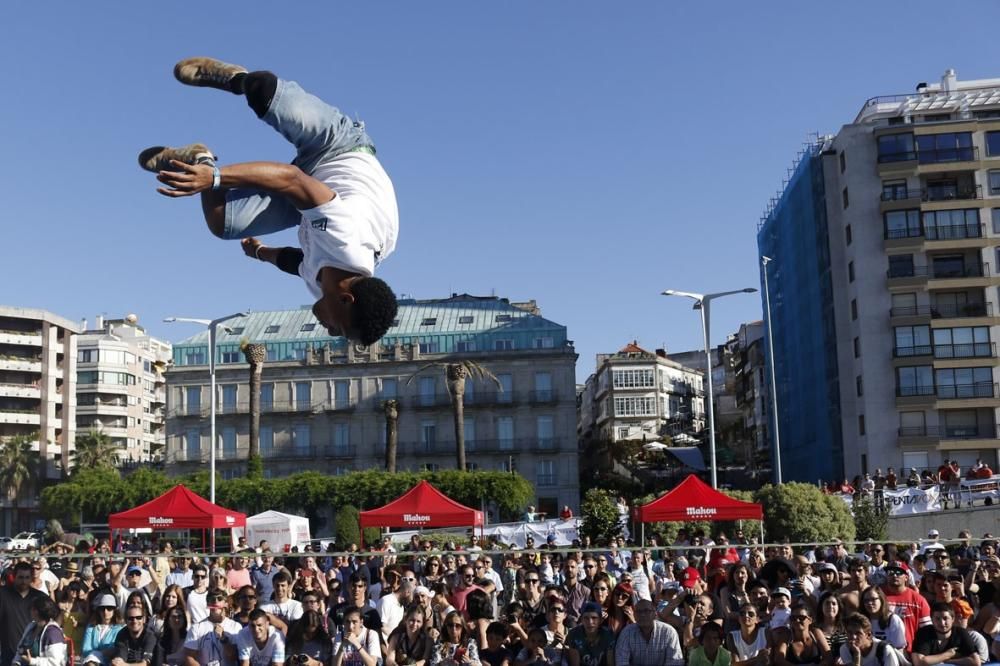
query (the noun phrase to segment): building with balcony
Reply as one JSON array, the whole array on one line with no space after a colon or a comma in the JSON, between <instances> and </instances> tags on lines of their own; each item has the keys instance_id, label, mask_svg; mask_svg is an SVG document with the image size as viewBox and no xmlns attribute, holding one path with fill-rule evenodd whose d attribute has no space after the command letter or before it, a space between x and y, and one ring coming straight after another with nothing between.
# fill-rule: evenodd
<instances>
[{"instance_id":1,"label":"building with balcony","mask_svg":"<svg viewBox=\"0 0 1000 666\"><path fill-rule=\"evenodd\" d=\"M945 457L967 466L980 457L995 466L1000 460L997 339L1000 335L998 308L1000 228L1000 79L961 82L950 69L937 85L919 84L915 93L868 99L852 123L807 145L786 185L763 216L758 232L759 253L773 258L769 269L784 478L814 481L888 468L936 468Z\"/></svg>"},{"instance_id":2,"label":"building with balcony","mask_svg":"<svg viewBox=\"0 0 1000 666\"><path fill-rule=\"evenodd\" d=\"M224 478L244 474L249 447L249 368L239 347L242 339L267 345L267 357L262 376L260 446L266 475L281 476L308 469L334 474L384 467L386 425L381 403L388 398L399 400L397 469L453 469L455 462L454 420L442 365L420 369L429 364L465 360L478 362L495 374L498 382L467 379L464 401L464 424L468 467L473 469L516 471L535 485L538 509L555 515L563 505L579 508L579 490L575 428L575 352L565 327L543 318L535 303L512 303L502 298L457 295L444 299L424 300L400 299L398 316L384 338L369 348L348 343L343 337L330 337L308 309L257 313L229 322L228 333L220 329L217 350L217 465ZM208 335L207 331L173 346L173 364L167 373L166 463L168 472L181 473L203 468L209 456L209 410Z\"/></svg>"},{"instance_id":3,"label":"building with balcony","mask_svg":"<svg viewBox=\"0 0 1000 666\"><path fill-rule=\"evenodd\" d=\"M43 467L39 476L43 482L59 479L71 452L75 434L75 393L76 335L79 329L74 323L44 310L0 306L0 441L18 435L28 435L33 438L32 449L39 452ZM15 515L8 493L0 493L0 531L5 534L12 534L23 528L35 527L32 522L36 517L37 493L37 488L23 491L18 501L19 510Z\"/></svg>"},{"instance_id":4,"label":"building with balcony","mask_svg":"<svg viewBox=\"0 0 1000 666\"><path fill-rule=\"evenodd\" d=\"M726 345L729 371L726 376L730 382L735 406L739 413L739 441L743 447L743 456L751 473L770 468L773 443L768 424L771 407L770 396L769 370L766 366L765 348L766 344L764 322L758 321L742 324L737 332L729 336Z\"/></svg>"},{"instance_id":5,"label":"building with balcony","mask_svg":"<svg viewBox=\"0 0 1000 666\"><path fill-rule=\"evenodd\" d=\"M622 441L658 440L666 436L675 437L701 431L704 426L704 373L669 359L663 349L650 352L641 348L633 341L614 354L597 354L595 373L588 378L580 393L578 433L582 439L607 441L612 444Z\"/></svg>"},{"instance_id":6,"label":"building with balcony","mask_svg":"<svg viewBox=\"0 0 1000 666\"><path fill-rule=\"evenodd\" d=\"M165 442L166 383L163 370L171 359L171 343L152 338L139 323L136 315L129 315L123 319L107 320L98 315L93 329L87 329L85 320L77 344L77 434L83 434L93 430L107 435L118 448L118 460L121 464L153 462L160 460Z\"/></svg>"}]
</instances>

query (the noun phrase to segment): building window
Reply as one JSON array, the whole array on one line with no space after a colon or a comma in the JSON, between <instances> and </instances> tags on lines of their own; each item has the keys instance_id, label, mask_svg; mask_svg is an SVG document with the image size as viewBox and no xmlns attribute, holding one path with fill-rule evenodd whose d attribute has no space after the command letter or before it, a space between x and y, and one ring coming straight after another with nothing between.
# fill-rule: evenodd
<instances>
[{"instance_id":1,"label":"building window","mask_svg":"<svg viewBox=\"0 0 1000 666\"><path fill-rule=\"evenodd\" d=\"M191 386L186 388L186 413L189 415L198 415L200 412L200 408L201 386Z\"/></svg>"},{"instance_id":2,"label":"building window","mask_svg":"<svg viewBox=\"0 0 1000 666\"><path fill-rule=\"evenodd\" d=\"M463 353L471 352L475 351L475 342L471 340L465 341L456 341L456 352Z\"/></svg>"},{"instance_id":3,"label":"building window","mask_svg":"<svg viewBox=\"0 0 1000 666\"><path fill-rule=\"evenodd\" d=\"M237 437L235 427L226 427L222 429L221 446L221 457L224 459L235 459L237 456Z\"/></svg>"},{"instance_id":4,"label":"building window","mask_svg":"<svg viewBox=\"0 0 1000 666\"><path fill-rule=\"evenodd\" d=\"M852 320L857 320L858 316L858 308L856 299L851 299L851 316Z\"/></svg>"},{"instance_id":5,"label":"building window","mask_svg":"<svg viewBox=\"0 0 1000 666\"><path fill-rule=\"evenodd\" d=\"M618 389L647 388L654 388L655 384L654 373L653 369L623 369L612 371L612 380L613 388Z\"/></svg>"},{"instance_id":6,"label":"building window","mask_svg":"<svg viewBox=\"0 0 1000 666\"><path fill-rule=\"evenodd\" d=\"M421 354L430 354L439 353L439 342L435 341L430 342L421 342L418 347Z\"/></svg>"},{"instance_id":7,"label":"building window","mask_svg":"<svg viewBox=\"0 0 1000 666\"><path fill-rule=\"evenodd\" d=\"M436 324L436 317L428 317L421 320L420 326L432 326Z\"/></svg>"},{"instance_id":8,"label":"building window","mask_svg":"<svg viewBox=\"0 0 1000 666\"><path fill-rule=\"evenodd\" d=\"M894 239L920 237L922 233L919 208L910 210L896 211L887 212L883 215L884 219L884 233L886 239Z\"/></svg>"},{"instance_id":9,"label":"building window","mask_svg":"<svg viewBox=\"0 0 1000 666\"><path fill-rule=\"evenodd\" d=\"M850 261L848 265L848 272L849 282L853 283L855 279L854 261Z\"/></svg>"},{"instance_id":10,"label":"building window","mask_svg":"<svg viewBox=\"0 0 1000 666\"><path fill-rule=\"evenodd\" d=\"M629 438L630 432L630 427L617 427L617 433L616 440L624 440Z\"/></svg>"},{"instance_id":11,"label":"building window","mask_svg":"<svg viewBox=\"0 0 1000 666\"><path fill-rule=\"evenodd\" d=\"M842 191L842 206L845 210L849 205L849 197L848 188L844 187Z\"/></svg>"},{"instance_id":12,"label":"building window","mask_svg":"<svg viewBox=\"0 0 1000 666\"><path fill-rule=\"evenodd\" d=\"M235 337L243 334L245 327L234 327L229 330L229 335Z\"/></svg>"},{"instance_id":13,"label":"building window","mask_svg":"<svg viewBox=\"0 0 1000 666\"><path fill-rule=\"evenodd\" d=\"M261 397L260 399L262 411L269 411L273 408L274 398L274 383L265 383L261 385Z\"/></svg>"},{"instance_id":14,"label":"building window","mask_svg":"<svg viewBox=\"0 0 1000 666\"><path fill-rule=\"evenodd\" d=\"M460 316L459 319L458 323L461 324L472 324L474 320L475 319L471 316L466 315L464 316Z\"/></svg>"},{"instance_id":15,"label":"building window","mask_svg":"<svg viewBox=\"0 0 1000 666\"><path fill-rule=\"evenodd\" d=\"M881 199L884 201L903 200L908 198L908 192L907 181L905 180L897 180L883 181L882 186L882 192Z\"/></svg>"},{"instance_id":16,"label":"building window","mask_svg":"<svg viewBox=\"0 0 1000 666\"><path fill-rule=\"evenodd\" d=\"M552 486L556 485L556 471L554 461L550 460L541 460L536 463L536 486Z\"/></svg>"},{"instance_id":17,"label":"building window","mask_svg":"<svg viewBox=\"0 0 1000 666\"><path fill-rule=\"evenodd\" d=\"M888 259L889 268L888 275L891 278L912 277L915 273L912 255L891 255Z\"/></svg>"},{"instance_id":18,"label":"building window","mask_svg":"<svg viewBox=\"0 0 1000 666\"><path fill-rule=\"evenodd\" d=\"M856 393L857 397L863 396L863 383L862 376L858 375L856 378Z\"/></svg>"},{"instance_id":19,"label":"building window","mask_svg":"<svg viewBox=\"0 0 1000 666\"><path fill-rule=\"evenodd\" d=\"M512 374L499 374L496 375L500 385L500 389L497 396L497 401L501 403L511 403L513 400L513 391Z\"/></svg>"},{"instance_id":20,"label":"building window","mask_svg":"<svg viewBox=\"0 0 1000 666\"><path fill-rule=\"evenodd\" d=\"M98 356L97 350L86 349L84 350L78 350L78 363L88 363L97 362Z\"/></svg>"},{"instance_id":21,"label":"building window","mask_svg":"<svg viewBox=\"0 0 1000 666\"><path fill-rule=\"evenodd\" d=\"M552 399L552 376L550 372L537 372L534 377L535 387L535 396L538 401L548 401Z\"/></svg>"},{"instance_id":22,"label":"building window","mask_svg":"<svg viewBox=\"0 0 1000 666\"><path fill-rule=\"evenodd\" d=\"M440 465L436 463L423 463L421 467L423 471L432 472L436 472L440 470Z\"/></svg>"},{"instance_id":23,"label":"building window","mask_svg":"<svg viewBox=\"0 0 1000 666\"><path fill-rule=\"evenodd\" d=\"M514 341L511 339L498 339L494 341L494 351L510 351L514 349Z\"/></svg>"},{"instance_id":24,"label":"building window","mask_svg":"<svg viewBox=\"0 0 1000 666\"><path fill-rule=\"evenodd\" d=\"M382 378L380 381L380 396L383 400L392 399L396 399L398 394L398 380L395 378Z\"/></svg>"},{"instance_id":25,"label":"building window","mask_svg":"<svg viewBox=\"0 0 1000 666\"><path fill-rule=\"evenodd\" d=\"M897 395L901 397L926 396L934 394L934 385L933 370L931 366L909 366L896 369Z\"/></svg>"},{"instance_id":26,"label":"building window","mask_svg":"<svg viewBox=\"0 0 1000 666\"><path fill-rule=\"evenodd\" d=\"M1000 131L985 132L985 143L987 156L1000 156Z\"/></svg>"},{"instance_id":27,"label":"building window","mask_svg":"<svg viewBox=\"0 0 1000 666\"><path fill-rule=\"evenodd\" d=\"M421 442L425 451L430 451L434 449L436 442L436 422L432 420L424 420L421 424Z\"/></svg>"},{"instance_id":28,"label":"building window","mask_svg":"<svg viewBox=\"0 0 1000 666\"><path fill-rule=\"evenodd\" d=\"M347 408L350 404L350 382L347 380L338 380L334 382L334 409L342 409Z\"/></svg>"},{"instance_id":29,"label":"building window","mask_svg":"<svg viewBox=\"0 0 1000 666\"><path fill-rule=\"evenodd\" d=\"M850 224L847 224L845 228L845 241L848 246L852 244L852 228Z\"/></svg>"},{"instance_id":30,"label":"building window","mask_svg":"<svg viewBox=\"0 0 1000 666\"><path fill-rule=\"evenodd\" d=\"M859 436L863 436L866 434L865 421L865 417L863 413L858 416L858 428Z\"/></svg>"},{"instance_id":31,"label":"building window","mask_svg":"<svg viewBox=\"0 0 1000 666\"><path fill-rule=\"evenodd\" d=\"M299 410L307 409L311 407L311 382L295 382L295 407Z\"/></svg>"},{"instance_id":32,"label":"building window","mask_svg":"<svg viewBox=\"0 0 1000 666\"><path fill-rule=\"evenodd\" d=\"M280 330L280 325L268 325L265 330L263 334L277 334Z\"/></svg>"},{"instance_id":33,"label":"building window","mask_svg":"<svg viewBox=\"0 0 1000 666\"><path fill-rule=\"evenodd\" d=\"M975 150L972 143L972 132L954 132L950 133L923 135L916 136L918 162L922 164L939 163L974 160Z\"/></svg>"},{"instance_id":34,"label":"building window","mask_svg":"<svg viewBox=\"0 0 1000 666\"><path fill-rule=\"evenodd\" d=\"M237 396L238 386L235 384L227 384L222 386L222 409L223 413L235 413L237 410Z\"/></svg>"},{"instance_id":35,"label":"building window","mask_svg":"<svg viewBox=\"0 0 1000 666\"><path fill-rule=\"evenodd\" d=\"M221 359L220 363L225 364L234 364L243 361L241 352L237 351L223 351L221 354Z\"/></svg>"},{"instance_id":36,"label":"building window","mask_svg":"<svg viewBox=\"0 0 1000 666\"><path fill-rule=\"evenodd\" d=\"M853 350L855 358L860 358L861 353L860 352L860 341L858 337L853 338Z\"/></svg>"},{"instance_id":37,"label":"building window","mask_svg":"<svg viewBox=\"0 0 1000 666\"><path fill-rule=\"evenodd\" d=\"M923 213L924 234L928 240L943 240L973 238L977 238L982 236L979 220L979 214L977 209L956 209L952 210L930 211Z\"/></svg>"},{"instance_id":38,"label":"building window","mask_svg":"<svg viewBox=\"0 0 1000 666\"><path fill-rule=\"evenodd\" d=\"M465 385L465 391L463 395L463 404L469 405L470 404L475 404L475 381L467 381Z\"/></svg>"},{"instance_id":39,"label":"building window","mask_svg":"<svg viewBox=\"0 0 1000 666\"><path fill-rule=\"evenodd\" d=\"M903 326L894 328L894 336L895 340L894 355L898 357L929 355L931 351L930 330L929 326Z\"/></svg>"},{"instance_id":40,"label":"building window","mask_svg":"<svg viewBox=\"0 0 1000 666\"><path fill-rule=\"evenodd\" d=\"M554 341L552 337L542 337L534 339L534 349L550 349L554 347Z\"/></svg>"},{"instance_id":41,"label":"building window","mask_svg":"<svg viewBox=\"0 0 1000 666\"><path fill-rule=\"evenodd\" d=\"M538 416L536 419L536 436L539 448L546 449L551 449L555 447L554 430L554 421L552 416Z\"/></svg>"},{"instance_id":42,"label":"building window","mask_svg":"<svg viewBox=\"0 0 1000 666\"><path fill-rule=\"evenodd\" d=\"M934 354L936 358L963 358L978 357L982 358L994 356L989 335L989 327L982 326L980 327L962 327L938 329L934 329L933 335L934 341Z\"/></svg>"},{"instance_id":43,"label":"building window","mask_svg":"<svg viewBox=\"0 0 1000 666\"><path fill-rule=\"evenodd\" d=\"M992 208L991 211L991 218L993 233L996 234L1000 234L1000 208Z\"/></svg>"},{"instance_id":44,"label":"building window","mask_svg":"<svg viewBox=\"0 0 1000 666\"><path fill-rule=\"evenodd\" d=\"M514 430L512 417L500 417L496 419L497 431L497 438L500 450L512 450L514 447Z\"/></svg>"},{"instance_id":45,"label":"building window","mask_svg":"<svg viewBox=\"0 0 1000 666\"><path fill-rule=\"evenodd\" d=\"M475 449L476 439L475 417L464 417L463 424L466 448L471 451Z\"/></svg>"},{"instance_id":46,"label":"building window","mask_svg":"<svg viewBox=\"0 0 1000 666\"><path fill-rule=\"evenodd\" d=\"M912 133L895 134L883 135L878 138L878 163L884 163L913 160L917 158L914 148L914 138Z\"/></svg>"},{"instance_id":47,"label":"building window","mask_svg":"<svg viewBox=\"0 0 1000 666\"><path fill-rule=\"evenodd\" d=\"M841 151L839 155L839 159L840 171L843 174L846 169L846 155L845 151Z\"/></svg>"},{"instance_id":48,"label":"building window","mask_svg":"<svg viewBox=\"0 0 1000 666\"><path fill-rule=\"evenodd\" d=\"M314 323L305 323L300 327L300 332L310 332L314 330L317 324Z\"/></svg>"},{"instance_id":49,"label":"building window","mask_svg":"<svg viewBox=\"0 0 1000 666\"><path fill-rule=\"evenodd\" d=\"M968 368L938 369L935 374L935 378L937 385L937 396L943 399L966 398L994 398L994 386L992 376L992 369L988 367L979 368Z\"/></svg>"},{"instance_id":50,"label":"building window","mask_svg":"<svg viewBox=\"0 0 1000 666\"><path fill-rule=\"evenodd\" d=\"M634 397L614 397L614 408L616 417L647 416L655 416L656 404L655 398L651 397L638 396Z\"/></svg>"},{"instance_id":51,"label":"building window","mask_svg":"<svg viewBox=\"0 0 1000 666\"><path fill-rule=\"evenodd\" d=\"M259 430L259 445L261 456L269 455L273 448L274 444L273 428L270 426L261 426Z\"/></svg>"},{"instance_id":52,"label":"building window","mask_svg":"<svg viewBox=\"0 0 1000 666\"><path fill-rule=\"evenodd\" d=\"M268 345L266 346L267 360L269 362L274 362L280 360L278 349L277 347Z\"/></svg>"},{"instance_id":53,"label":"building window","mask_svg":"<svg viewBox=\"0 0 1000 666\"><path fill-rule=\"evenodd\" d=\"M419 404L422 406L433 406L435 403L435 393L436 379L432 377L421 377L419 385Z\"/></svg>"},{"instance_id":54,"label":"building window","mask_svg":"<svg viewBox=\"0 0 1000 666\"><path fill-rule=\"evenodd\" d=\"M333 427L333 449L335 454L343 455L349 452L349 423L335 423Z\"/></svg>"},{"instance_id":55,"label":"building window","mask_svg":"<svg viewBox=\"0 0 1000 666\"><path fill-rule=\"evenodd\" d=\"M306 424L294 425L292 434L293 436L293 446L299 453L309 451L311 447L311 434L310 425Z\"/></svg>"},{"instance_id":56,"label":"building window","mask_svg":"<svg viewBox=\"0 0 1000 666\"><path fill-rule=\"evenodd\" d=\"M512 321L512 316L509 314L497 314L495 317L495 322L499 323L508 322Z\"/></svg>"}]
</instances>

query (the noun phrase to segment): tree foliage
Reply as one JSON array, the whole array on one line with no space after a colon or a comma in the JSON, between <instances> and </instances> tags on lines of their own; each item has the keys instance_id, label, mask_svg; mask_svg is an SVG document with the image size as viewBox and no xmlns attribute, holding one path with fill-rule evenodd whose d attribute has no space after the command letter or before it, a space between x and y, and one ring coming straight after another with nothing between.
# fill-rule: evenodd
<instances>
[{"instance_id":1,"label":"tree foliage","mask_svg":"<svg viewBox=\"0 0 1000 666\"><path fill-rule=\"evenodd\" d=\"M605 544L622 533L622 527L619 521L619 515L615 499L608 491L596 488L587 491L581 503L582 524L581 529L583 535L590 537L593 543L600 544Z\"/></svg>"},{"instance_id":2,"label":"tree foliage","mask_svg":"<svg viewBox=\"0 0 1000 666\"><path fill-rule=\"evenodd\" d=\"M854 523L856 530L856 538L862 540L885 541L888 537L888 513L884 511L877 511L874 502L867 498L863 498L853 503Z\"/></svg>"},{"instance_id":3,"label":"tree foliage","mask_svg":"<svg viewBox=\"0 0 1000 666\"><path fill-rule=\"evenodd\" d=\"M33 443L38 439L38 433L11 436L0 444L0 485L11 499L16 509L22 489L38 483L41 471L41 463L38 451L32 448Z\"/></svg>"},{"instance_id":4,"label":"tree foliage","mask_svg":"<svg viewBox=\"0 0 1000 666\"><path fill-rule=\"evenodd\" d=\"M770 541L785 539L795 542L827 541L833 538L852 540L855 536L855 527L848 506L838 498L825 495L814 485L802 483L786 483L778 486L767 485L757 491L754 496L764 507L766 538Z\"/></svg>"},{"instance_id":5,"label":"tree foliage","mask_svg":"<svg viewBox=\"0 0 1000 666\"><path fill-rule=\"evenodd\" d=\"M373 470L332 477L312 470L277 479L249 478L226 480L216 477L216 503L252 514L271 509L315 517L324 509L349 505L366 509L376 508L402 495L424 478L454 500L478 510L486 502L495 502L502 515L515 516L533 499L533 487L523 477L500 472L399 472L394 474ZM67 482L43 489L41 496L45 517L60 519L66 524L77 524L82 514L86 520L102 521L111 513L128 509L155 498L180 482L196 493L208 498L210 484L207 471L172 479L155 470L141 469L123 478L115 470L99 468L82 470Z\"/></svg>"},{"instance_id":6,"label":"tree foliage","mask_svg":"<svg viewBox=\"0 0 1000 666\"><path fill-rule=\"evenodd\" d=\"M334 532L336 541L339 547L345 548L351 543L361 546L361 532L359 524L359 511L355 506L347 505L340 508L336 515L334 523ZM364 528L364 545L368 546L378 544L380 540L381 534L379 528Z\"/></svg>"},{"instance_id":7,"label":"tree foliage","mask_svg":"<svg viewBox=\"0 0 1000 666\"><path fill-rule=\"evenodd\" d=\"M94 429L75 439L75 449L71 457L71 472L75 474L82 470L98 468L114 468L118 461L118 448L109 435Z\"/></svg>"}]
</instances>

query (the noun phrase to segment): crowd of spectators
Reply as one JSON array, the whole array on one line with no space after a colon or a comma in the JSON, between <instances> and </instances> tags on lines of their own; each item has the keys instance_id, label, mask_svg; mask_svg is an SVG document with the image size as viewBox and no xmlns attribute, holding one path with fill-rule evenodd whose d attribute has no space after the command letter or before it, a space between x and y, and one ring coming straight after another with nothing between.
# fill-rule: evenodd
<instances>
[{"instance_id":1,"label":"crowd of spectators","mask_svg":"<svg viewBox=\"0 0 1000 666\"><path fill-rule=\"evenodd\" d=\"M560 550L548 543L516 549L493 543L444 544L449 553L416 536L404 545L385 540L374 552L362 553L351 543L345 556L330 552L271 553L266 543L221 557L204 557L163 544L158 552L111 553L107 545L82 558L59 545L48 558L12 558L5 564L0 589L0 663L55 666L70 663L208 666L302 664L313 666L788 666L795 664L870 666L933 666L940 663L975 666L1000 657L1000 559L991 534L974 542L967 531L946 547L935 530L922 543L759 547L737 532L733 537L681 531L674 542L636 547L623 540L597 546L584 539Z\"/></svg>"},{"instance_id":2,"label":"crowd of spectators","mask_svg":"<svg viewBox=\"0 0 1000 666\"><path fill-rule=\"evenodd\" d=\"M884 475L880 467L874 474L868 473L858 475L851 481L845 478L842 482L831 481L823 486L824 493L831 494L849 495L856 501L863 499L872 500L879 507L883 506L884 491L894 491L902 487L927 489L935 487L940 488L941 498L946 510L952 503L956 509L961 506L963 497L961 487L961 481L980 481L990 479L995 475L989 465L980 459L973 465L963 470L956 459L944 459L937 470L911 468L905 478L897 476L893 467L889 467ZM984 498L985 504L990 505L994 502L991 494ZM970 492L965 498L970 505L973 498Z\"/></svg>"}]
</instances>

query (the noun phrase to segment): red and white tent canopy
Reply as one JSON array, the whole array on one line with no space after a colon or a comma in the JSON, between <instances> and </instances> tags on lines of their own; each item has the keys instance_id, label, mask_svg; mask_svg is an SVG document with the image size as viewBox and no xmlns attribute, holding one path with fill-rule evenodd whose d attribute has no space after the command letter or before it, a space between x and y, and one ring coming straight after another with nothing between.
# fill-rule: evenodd
<instances>
[{"instance_id":1,"label":"red and white tent canopy","mask_svg":"<svg viewBox=\"0 0 1000 666\"><path fill-rule=\"evenodd\" d=\"M465 506L446 496L424 479L399 498L380 508L360 512L360 527L405 527L409 528L479 526L483 525L483 512Z\"/></svg>"},{"instance_id":2,"label":"red and white tent canopy","mask_svg":"<svg viewBox=\"0 0 1000 666\"><path fill-rule=\"evenodd\" d=\"M113 514L109 518L109 529L116 530L135 528L150 528L154 530L201 529L244 527L247 519L245 514L220 507L197 495L182 485L178 485L157 498L130 510Z\"/></svg>"},{"instance_id":3,"label":"red and white tent canopy","mask_svg":"<svg viewBox=\"0 0 1000 666\"><path fill-rule=\"evenodd\" d=\"M707 521L763 520L763 513L761 505L734 499L714 489L696 476L692 474L671 491L645 505L638 507L634 516L641 522L660 522Z\"/></svg>"}]
</instances>

